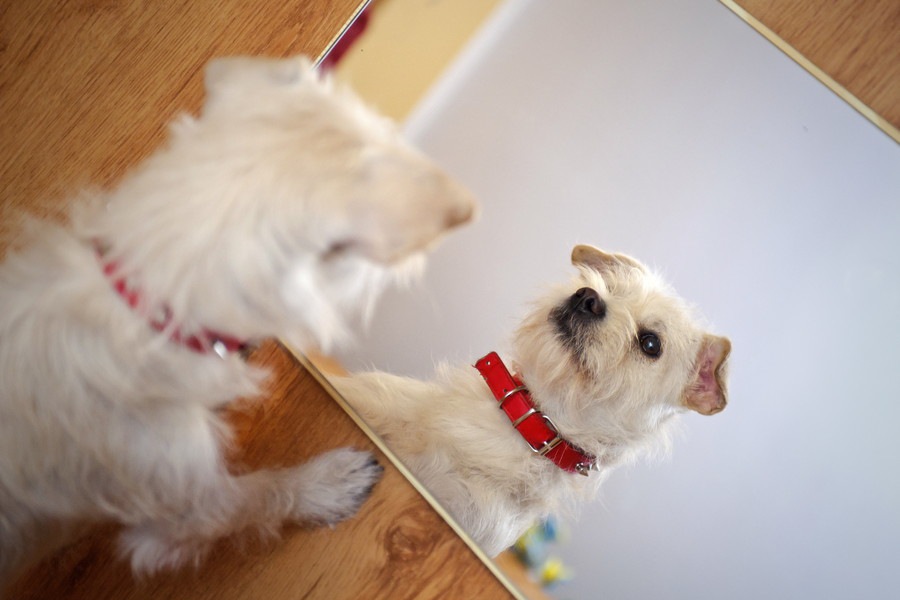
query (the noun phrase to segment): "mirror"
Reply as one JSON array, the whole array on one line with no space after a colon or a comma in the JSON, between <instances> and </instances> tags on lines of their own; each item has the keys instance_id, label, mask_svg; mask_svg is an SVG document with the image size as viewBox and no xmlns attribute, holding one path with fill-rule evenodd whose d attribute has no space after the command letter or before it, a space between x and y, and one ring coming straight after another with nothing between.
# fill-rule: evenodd
<instances>
[{"instance_id":1,"label":"mirror","mask_svg":"<svg viewBox=\"0 0 900 600\"><path fill-rule=\"evenodd\" d=\"M374 368L427 380L439 361L469 365L492 349L502 353L529 303L548 285L570 278L569 251L579 242L625 252L655 267L732 342L729 409L712 420L685 414L670 460L615 471L604 485L600 500L583 507L580 519L568 523L570 538L553 549L575 575L559 592L560 597L681 598L830 597L844 589L859 597L885 597L893 587L892 565L900 532L899 405L895 383L900 300L900 151L898 145L721 4L708 2L597 2L509 0L497 5L472 38L402 119L413 141L477 194L483 204L482 220L442 242L418 285L386 294L357 347L336 357L349 371ZM385 60L369 82L350 80L364 96L406 74L405 65ZM403 47L396 35L386 41L403 60L419 58L423 47ZM379 13L398 0L373 5L372 31ZM366 54L365 38L352 52Z\"/></svg>"}]
</instances>

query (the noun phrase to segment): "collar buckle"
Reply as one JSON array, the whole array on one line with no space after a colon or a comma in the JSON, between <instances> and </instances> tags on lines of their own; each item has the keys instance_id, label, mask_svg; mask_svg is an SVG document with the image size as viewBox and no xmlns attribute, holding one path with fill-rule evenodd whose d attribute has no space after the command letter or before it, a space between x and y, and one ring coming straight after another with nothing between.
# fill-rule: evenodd
<instances>
[{"instance_id":1,"label":"collar buckle","mask_svg":"<svg viewBox=\"0 0 900 600\"><path fill-rule=\"evenodd\" d=\"M553 421L546 414L540 414L541 418L544 420L548 427L553 432L554 437L548 441L543 442L543 445L539 448L535 447L530 441L526 440L533 451L541 456L545 456L562 442L558 429Z\"/></svg>"}]
</instances>

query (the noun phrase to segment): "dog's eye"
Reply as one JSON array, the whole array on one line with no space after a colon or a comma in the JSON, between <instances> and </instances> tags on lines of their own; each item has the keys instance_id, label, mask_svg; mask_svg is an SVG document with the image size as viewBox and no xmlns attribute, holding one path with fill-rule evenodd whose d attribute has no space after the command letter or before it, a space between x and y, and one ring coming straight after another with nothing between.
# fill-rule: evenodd
<instances>
[{"instance_id":1,"label":"dog's eye","mask_svg":"<svg viewBox=\"0 0 900 600\"><path fill-rule=\"evenodd\" d=\"M639 347L644 354L652 358L657 358L661 355L662 349L662 344L657 334L650 332L641 332L638 337Z\"/></svg>"}]
</instances>

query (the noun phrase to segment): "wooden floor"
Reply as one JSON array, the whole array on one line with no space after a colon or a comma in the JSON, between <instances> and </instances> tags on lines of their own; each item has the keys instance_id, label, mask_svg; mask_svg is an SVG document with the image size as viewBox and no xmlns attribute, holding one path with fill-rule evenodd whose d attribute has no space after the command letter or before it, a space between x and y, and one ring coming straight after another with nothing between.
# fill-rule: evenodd
<instances>
[{"instance_id":1,"label":"wooden floor","mask_svg":"<svg viewBox=\"0 0 900 600\"><path fill-rule=\"evenodd\" d=\"M890 125L889 134L900 143L900 0L793 0L789 2L774 2L767 0L733 0L736 4L769 29Z\"/></svg>"}]
</instances>

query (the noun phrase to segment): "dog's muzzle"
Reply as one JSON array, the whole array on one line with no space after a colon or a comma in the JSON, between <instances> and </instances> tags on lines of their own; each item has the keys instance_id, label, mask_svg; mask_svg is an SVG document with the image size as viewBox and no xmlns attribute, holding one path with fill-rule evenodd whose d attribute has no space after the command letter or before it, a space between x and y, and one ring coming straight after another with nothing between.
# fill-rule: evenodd
<instances>
[{"instance_id":1,"label":"dog's muzzle","mask_svg":"<svg viewBox=\"0 0 900 600\"><path fill-rule=\"evenodd\" d=\"M596 291L588 287L583 287L576 291L569 299L569 307L571 312L589 318L603 319L606 314L606 304Z\"/></svg>"},{"instance_id":2,"label":"dog's muzzle","mask_svg":"<svg viewBox=\"0 0 900 600\"><path fill-rule=\"evenodd\" d=\"M580 334L593 325L605 319L607 308L606 303L594 289L588 287L584 287L579 289L550 313L549 318L556 328L561 339L568 344L577 344Z\"/></svg>"}]
</instances>

